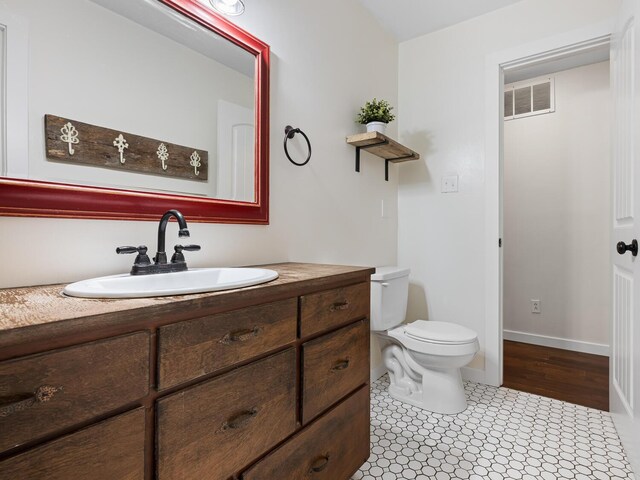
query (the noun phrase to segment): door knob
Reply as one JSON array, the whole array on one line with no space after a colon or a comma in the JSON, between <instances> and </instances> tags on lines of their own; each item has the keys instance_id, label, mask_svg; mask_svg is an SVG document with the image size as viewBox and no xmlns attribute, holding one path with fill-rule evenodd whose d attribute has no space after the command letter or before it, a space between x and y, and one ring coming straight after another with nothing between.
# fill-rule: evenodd
<instances>
[{"instance_id":1,"label":"door knob","mask_svg":"<svg viewBox=\"0 0 640 480\"><path fill-rule=\"evenodd\" d=\"M617 251L620 255L622 255L628 251L630 251L634 257L638 255L638 243L636 239L633 239L631 243L627 245L623 242L618 242L616 247Z\"/></svg>"}]
</instances>

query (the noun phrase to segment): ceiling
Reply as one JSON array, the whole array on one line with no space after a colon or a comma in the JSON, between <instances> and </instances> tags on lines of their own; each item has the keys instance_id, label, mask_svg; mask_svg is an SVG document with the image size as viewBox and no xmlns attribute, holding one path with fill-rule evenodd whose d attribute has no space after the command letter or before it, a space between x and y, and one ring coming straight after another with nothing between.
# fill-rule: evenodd
<instances>
[{"instance_id":1,"label":"ceiling","mask_svg":"<svg viewBox=\"0 0 640 480\"><path fill-rule=\"evenodd\" d=\"M378 20L387 29L400 41L405 41L432 32L516 3L522 0L359 0Z\"/></svg>"}]
</instances>

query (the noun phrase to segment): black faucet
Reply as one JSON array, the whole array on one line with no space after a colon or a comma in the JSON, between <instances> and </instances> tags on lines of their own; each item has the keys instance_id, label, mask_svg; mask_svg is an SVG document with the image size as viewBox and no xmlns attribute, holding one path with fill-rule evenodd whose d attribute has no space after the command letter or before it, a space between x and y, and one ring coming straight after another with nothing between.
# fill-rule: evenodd
<instances>
[{"instance_id":1,"label":"black faucet","mask_svg":"<svg viewBox=\"0 0 640 480\"><path fill-rule=\"evenodd\" d=\"M186 222L182 213L177 210L168 210L163 216L160 221L158 231L157 253L154 259L155 264L167 264L167 256L165 250L165 245L166 227L170 218L173 216L177 219L179 226L178 236L181 238L190 236Z\"/></svg>"},{"instance_id":2,"label":"black faucet","mask_svg":"<svg viewBox=\"0 0 640 480\"><path fill-rule=\"evenodd\" d=\"M169 210L162 217L159 224L158 233L158 249L154 258L154 262L152 265L147 253L147 247L143 245L136 247L127 246L117 248L116 253L121 254L138 253L131 271L131 275L139 275L174 272L184 271L188 269L184 256L182 251L196 251L200 250L200 246L196 245L176 245L174 248L174 253L171 259L171 263L167 263L167 255L165 251L165 244L166 228L169 220L172 216L177 219L179 226L178 237L188 237L190 236L184 216L177 210Z\"/></svg>"}]
</instances>

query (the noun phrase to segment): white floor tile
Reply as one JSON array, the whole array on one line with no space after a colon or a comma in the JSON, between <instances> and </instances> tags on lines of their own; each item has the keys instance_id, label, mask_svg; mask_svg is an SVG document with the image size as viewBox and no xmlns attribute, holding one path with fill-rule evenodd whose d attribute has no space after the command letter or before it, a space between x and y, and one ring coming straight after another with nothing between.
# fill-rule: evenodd
<instances>
[{"instance_id":1,"label":"white floor tile","mask_svg":"<svg viewBox=\"0 0 640 480\"><path fill-rule=\"evenodd\" d=\"M634 479L609 413L531 394L469 382L465 383L469 409L458 415L434 414L392 399L387 393L388 379L386 375L372 385L371 398L371 457L352 478L356 480L390 480L407 479L426 480L483 479L554 480L559 479L582 480L607 480Z\"/></svg>"}]
</instances>

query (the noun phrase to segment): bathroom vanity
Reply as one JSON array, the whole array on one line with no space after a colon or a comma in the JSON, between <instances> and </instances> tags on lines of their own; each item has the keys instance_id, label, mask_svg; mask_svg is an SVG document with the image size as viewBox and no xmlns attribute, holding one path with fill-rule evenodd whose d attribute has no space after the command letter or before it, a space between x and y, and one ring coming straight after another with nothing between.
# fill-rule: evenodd
<instances>
[{"instance_id":1,"label":"bathroom vanity","mask_svg":"<svg viewBox=\"0 0 640 480\"><path fill-rule=\"evenodd\" d=\"M278 279L266 284L228 291L170 297L112 300L69 298L61 295L62 285L0 290L0 479L80 479L105 480L242 479L249 480L296 479L347 480L369 457L369 280L372 268L287 263L266 266L280 273Z\"/></svg>"}]
</instances>

